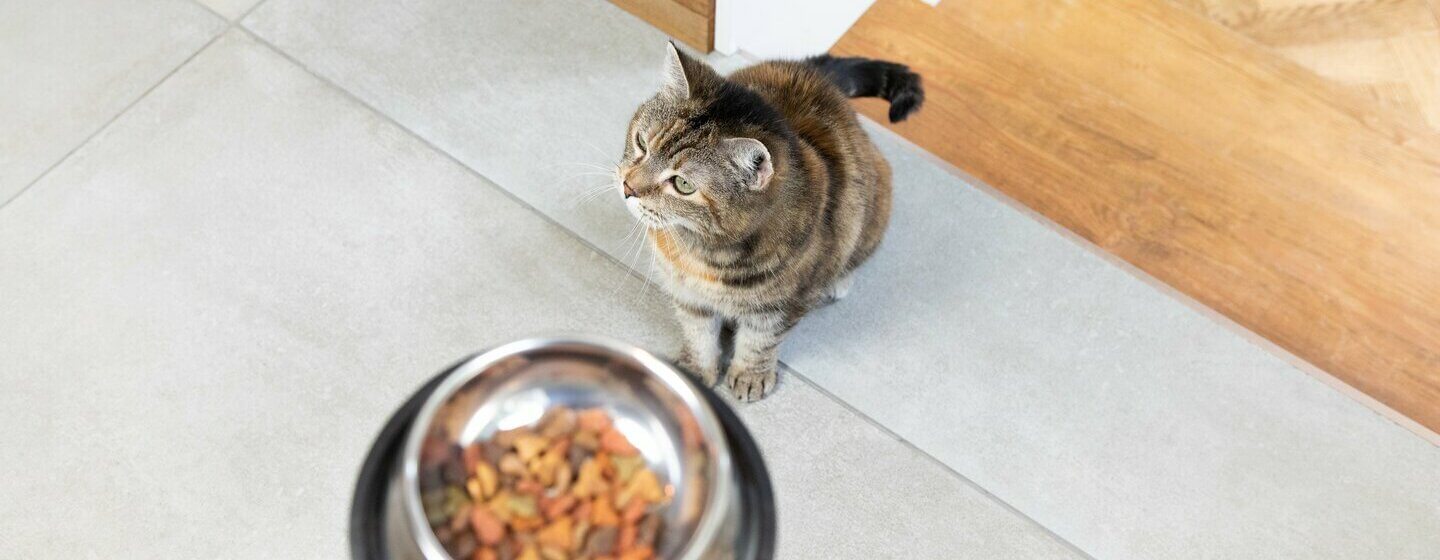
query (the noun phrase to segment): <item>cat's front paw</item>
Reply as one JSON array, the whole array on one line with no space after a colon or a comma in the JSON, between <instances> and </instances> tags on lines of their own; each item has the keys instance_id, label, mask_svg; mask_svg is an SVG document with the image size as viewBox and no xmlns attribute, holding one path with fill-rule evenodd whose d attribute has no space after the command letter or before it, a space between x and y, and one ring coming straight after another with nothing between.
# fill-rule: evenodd
<instances>
[{"instance_id":1,"label":"cat's front paw","mask_svg":"<svg viewBox=\"0 0 1440 560\"><path fill-rule=\"evenodd\" d=\"M701 384L706 387L710 387L714 386L718 378L718 367L712 364L708 366L698 363L689 352L682 352L678 359L676 365L686 373L699 380Z\"/></svg>"},{"instance_id":2,"label":"cat's front paw","mask_svg":"<svg viewBox=\"0 0 1440 560\"><path fill-rule=\"evenodd\" d=\"M772 365L768 367L760 366L731 369L726 381L733 395L739 400L749 402L756 401L766 396L774 389L777 379L776 367Z\"/></svg>"}]
</instances>

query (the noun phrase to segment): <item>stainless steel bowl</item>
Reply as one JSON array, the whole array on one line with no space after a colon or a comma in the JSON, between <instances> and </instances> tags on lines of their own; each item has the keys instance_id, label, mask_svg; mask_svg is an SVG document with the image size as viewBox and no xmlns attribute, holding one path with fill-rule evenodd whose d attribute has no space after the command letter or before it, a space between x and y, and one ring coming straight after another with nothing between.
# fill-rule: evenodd
<instances>
[{"instance_id":1,"label":"stainless steel bowl","mask_svg":"<svg viewBox=\"0 0 1440 560\"><path fill-rule=\"evenodd\" d=\"M502 346L466 360L440 375L398 413L381 435L361 475L352 512L352 553L358 557L437 560L450 558L427 522L421 494L437 480L443 461L424 451L427 444L449 448L491 438L497 431L534 424L546 410L556 406L604 409L615 421L615 425L638 448L651 469L674 491L671 501L659 512L664 522L657 552L660 558L767 558L773 549L774 513L764 466L745 429L723 403L667 363L638 348L595 336L526 340ZM384 531L383 557L356 542L367 531ZM378 502L375 515L366 517L364 502ZM376 478L387 480L387 489L376 488Z\"/></svg>"}]
</instances>

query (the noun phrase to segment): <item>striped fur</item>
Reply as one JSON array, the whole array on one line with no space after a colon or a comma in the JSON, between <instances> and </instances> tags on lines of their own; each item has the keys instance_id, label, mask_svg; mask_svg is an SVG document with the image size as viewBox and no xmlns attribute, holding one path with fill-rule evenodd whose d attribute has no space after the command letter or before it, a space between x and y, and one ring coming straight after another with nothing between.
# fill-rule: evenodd
<instances>
[{"instance_id":1,"label":"striped fur","mask_svg":"<svg viewBox=\"0 0 1440 560\"><path fill-rule=\"evenodd\" d=\"M720 373L722 324L734 325L734 350L725 383L742 400L760 399L774 387L779 345L788 331L811 309L845 295L851 273L869 257L881 241L891 210L890 168L862 130L841 86L855 94L909 99L901 118L917 107L921 97L918 76L895 74L886 82L882 74L904 66L874 61L820 57L802 62L776 60L745 68L724 79L703 63L678 52L672 44L665 67L665 86L638 109L628 132L627 147L616 175L628 209L647 226L652 248L663 268L685 339L679 361L709 385Z\"/></svg>"}]
</instances>

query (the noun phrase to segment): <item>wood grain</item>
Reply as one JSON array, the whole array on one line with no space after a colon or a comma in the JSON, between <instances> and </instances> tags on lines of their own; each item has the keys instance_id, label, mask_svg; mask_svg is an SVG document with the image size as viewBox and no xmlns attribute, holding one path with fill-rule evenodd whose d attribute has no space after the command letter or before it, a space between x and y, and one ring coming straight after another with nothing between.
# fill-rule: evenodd
<instances>
[{"instance_id":1,"label":"wood grain","mask_svg":"<svg viewBox=\"0 0 1440 560\"><path fill-rule=\"evenodd\" d=\"M1375 102L1407 115L1421 119L1440 131L1440 0L1172 0L1275 50L1280 54Z\"/></svg>"},{"instance_id":2,"label":"wood grain","mask_svg":"<svg viewBox=\"0 0 1440 560\"><path fill-rule=\"evenodd\" d=\"M713 47L714 0L610 0L613 4L642 19L674 38L702 52L709 52Z\"/></svg>"},{"instance_id":3,"label":"wood grain","mask_svg":"<svg viewBox=\"0 0 1440 560\"><path fill-rule=\"evenodd\" d=\"M1440 431L1440 140L1430 128L1401 120L1209 19L1164 0L1006 0L945 0L936 9L911 0L879 0L833 50L838 53L901 60L925 76L928 105L897 132L1074 232L1431 429ZM883 103L863 102L861 110L883 123Z\"/></svg>"}]
</instances>

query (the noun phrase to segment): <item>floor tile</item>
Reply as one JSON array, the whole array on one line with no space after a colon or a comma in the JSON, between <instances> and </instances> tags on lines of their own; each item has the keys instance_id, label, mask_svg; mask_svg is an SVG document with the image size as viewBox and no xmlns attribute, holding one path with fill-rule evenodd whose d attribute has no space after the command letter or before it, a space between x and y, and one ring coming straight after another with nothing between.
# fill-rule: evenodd
<instances>
[{"instance_id":1,"label":"floor tile","mask_svg":"<svg viewBox=\"0 0 1440 560\"><path fill-rule=\"evenodd\" d=\"M1421 558L1440 544L1440 451L1025 215L943 171L886 137L878 141L896 166L897 206L891 235L850 299L804 322L783 354L794 368L1098 558L1182 558L1250 556L1356 558ZM515 9L512 4L430 0L399 7L382 1L347 5L340 11L331 0L272 0L247 19L247 26L602 248L623 257L628 219L614 201L577 203L573 162L606 163L636 104L654 89L657 32L603 3L539 2Z\"/></svg>"},{"instance_id":2,"label":"floor tile","mask_svg":"<svg viewBox=\"0 0 1440 560\"><path fill-rule=\"evenodd\" d=\"M893 225L883 248L858 278L850 299L823 310L800 325L783 357L792 367L1098 558L1239 558L1265 551L1267 557L1344 558L1427 558L1440 548L1440 450L1174 299L995 199L944 172L876 127L871 130L895 168L896 192Z\"/></svg>"},{"instance_id":3,"label":"floor tile","mask_svg":"<svg viewBox=\"0 0 1440 560\"><path fill-rule=\"evenodd\" d=\"M232 21L238 19L262 0L196 0L220 15Z\"/></svg>"},{"instance_id":4,"label":"floor tile","mask_svg":"<svg viewBox=\"0 0 1440 560\"><path fill-rule=\"evenodd\" d=\"M0 485L0 526L6 527L0 557L53 557L58 546L74 557L338 558L345 555L346 514L353 477L374 433L394 406L429 374L466 353L523 336L574 331L602 333L657 349L673 344L666 302L637 278L483 180L240 32L231 32L202 53L0 214L0 317L0 351L0 479L26 483ZM1051 536L814 389L792 379L775 399L742 410L768 457L779 497L784 557L874 558L892 551L911 556L937 552L956 558L1061 558L1072 554Z\"/></svg>"},{"instance_id":5,"label":"floor tile","mask_svg":"<svg viewBox=\"0 0 1440 560\"><path fill-rule=\"evenodd\" d=\"M222 30L225 23L189 0L8 0L0 3L0 68L4 68L6 86L0 89L0 205L8 201Z\"/></svg>"}]
</instances>

